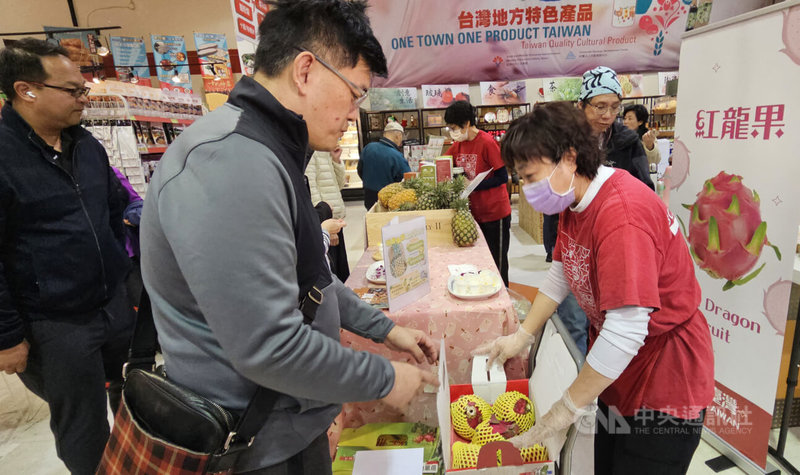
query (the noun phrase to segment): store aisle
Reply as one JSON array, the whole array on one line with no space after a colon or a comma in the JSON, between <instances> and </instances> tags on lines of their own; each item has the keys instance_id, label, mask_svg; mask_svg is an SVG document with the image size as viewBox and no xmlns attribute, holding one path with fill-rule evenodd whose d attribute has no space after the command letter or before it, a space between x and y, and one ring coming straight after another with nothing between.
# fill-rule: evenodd
<instances>
[{"instance_id":1,"label":"store aisle","mask_svg":"<svg viewBox=\"0 0 800 475\"><path fill-rule=\"evenodd\" d=\"M52 435L49 428L49 412L44 402L26 390L17 377L0 373L0 473L6 474L43 475L62 475L68 473L57 457ZM511 282L535 286L543 279L550 264L544 262L545 254L543 246L535 243L531 237L518 226L516 206L513 206L509 261L510 265L509 276ZM348 202L345 235L350 266L354 266L362 254L364 247L364 216L366 212L361 202ZM702 441L689 469L689 475L711 475L716 473L705 465L706 460L719 456L718 452ZM793 428L790 432L786 453L787 458L796 466L800 466L800 428ZM726 475L735 475L745 473L736 467L722 473ZM777 431L773 431L772 438L773 446L777 439Z\"/></svg>"}]
</instances>

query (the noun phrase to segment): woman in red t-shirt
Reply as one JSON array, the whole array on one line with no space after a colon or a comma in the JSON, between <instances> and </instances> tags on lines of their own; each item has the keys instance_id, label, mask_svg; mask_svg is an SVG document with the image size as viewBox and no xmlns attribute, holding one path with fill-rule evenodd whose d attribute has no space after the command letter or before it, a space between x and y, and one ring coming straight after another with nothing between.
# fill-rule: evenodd
<instances>
[{"instance_id":1,"label":"woman in red t-shirt","mask_svg":"<svg viewBox=\"0 0 800 475\"><path fill-rule=\"evenodd\" d=\"M463 167L466 177L472 181L476 175L488 170L492 170L470 195L470 209L486 240L504 283L508 287L508 255L510 232L511 210L509 196L507 190L508 174L500 154L500 148L492 136L476 127L476 109L467 101L456 101L447 108L444 117L454 143L445 154L452 156L456 167Z\"/></svg>"},{"instance_id":2,"label":"woman in red t-shirt","mask_svg":"<svg viewBox=\"0 0 800 475\"><path fill-rule=\"evenodd\" d=\"M700 439L705 412L714 395L713 354L708 324L698 308L702 297L689 251L676 219L654 192L626 171L602 166L602 157L585 116L568 103L548 103L512 123L502 142L502 155L507 165L513 166L524 183L522 191L532 207L546 214L561 213L553 264L521 328L514 334L499 338L475 350L501 362L521 352L533 339L532 335L554 312L558 304L571 290L590 321L589 352L577 379L530 431L510 440L519 447L541 442L552 447L560 434L582 415L594 412L593 400L600 398L595 443L595 474L685 474Z\"/></svg>"}]
</instances>

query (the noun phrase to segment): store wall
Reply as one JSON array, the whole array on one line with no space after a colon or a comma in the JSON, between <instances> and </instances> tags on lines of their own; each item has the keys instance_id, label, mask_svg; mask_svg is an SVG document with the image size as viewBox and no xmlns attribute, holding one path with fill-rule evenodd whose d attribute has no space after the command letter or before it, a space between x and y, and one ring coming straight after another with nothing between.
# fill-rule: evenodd
<instances>
[{"instance_id":1,"label":"store wall","mask_svg":"<svg viewBox=\"0 0 800 475\"><path fill-rule=\"evenodd\" d=\"M195 0L73 0L79 27L122 26L119 30L102 31L103 36L144 36L148 52L152 51L150 34L184 35L188 50L195 50L193 32L210 33L225 33L231 48L236 48L233 21L230 3L226 0L201 1ZM67 0L0 0L0 32L41 31L44 25L70 27L72 23ZM193 75L193 86L196 91L202 91L202 82L198 75Z\"/></svg>"}]
</instances>

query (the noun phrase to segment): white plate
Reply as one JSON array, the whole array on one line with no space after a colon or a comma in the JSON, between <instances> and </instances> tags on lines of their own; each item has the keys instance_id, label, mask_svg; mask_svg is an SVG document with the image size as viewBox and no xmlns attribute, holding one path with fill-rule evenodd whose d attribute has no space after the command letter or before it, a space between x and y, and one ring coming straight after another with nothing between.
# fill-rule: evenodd
<instances>
[{"instance_id":1,"label":"white plate","mask_svg":"<svg viewBox=\"0 0 800 475\"><path fill-rule=\"evenodd\" d=\"M496 116L494 112L487 112L484 117L485 121L488 123L494 123L496 120Z\"/></svg>"},{"instance_id":2,"label":"white plate","mask_svg":"<svg viewBox=\"0 0 800 475\"><path fill-rule=\"evenodd\" d=\"M509 113L508 109L502 108L497 110L497 122L500 123L505 123L509 121Z\"/></svg>"},{"instance_id":3,"label":"white plate","mask_svg":"<svg viewBox=\"0 0 800 475\"><path fill-rule=\"evenodd\" d=\"M454 290L454 284L456 280L462 276L460 275L451 275L448 280L447 285L448 291L454 296L460 299L469 300L478 300L487 298L492 296L499 292L503 286L503 282L496 273L488 271L480 271L479 274L487 274L493 277L495 282L491 289L481 294L463 294Z\"/></svg>"},{"instance_id":4,"label":"white plate","mask_svg":"<svg viewBox=\"0 0 800 475\"><path fill-rule=\"evenodd\" d=\"M382 259L371 264L367 270L366 275L366 279L370 282L378 284L385 284L386 280L384 262Z\"/></svg>"}]
</instances>

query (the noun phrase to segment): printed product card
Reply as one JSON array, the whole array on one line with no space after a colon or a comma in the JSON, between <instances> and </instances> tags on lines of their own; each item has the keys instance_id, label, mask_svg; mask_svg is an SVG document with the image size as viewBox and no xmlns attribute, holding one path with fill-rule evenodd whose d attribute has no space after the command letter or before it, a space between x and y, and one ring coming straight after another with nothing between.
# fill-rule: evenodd
<instances>
[{"instance_id":1,"label":"printed product card","mask_svg":"<svg viewBox=\"0 0 800 475\"><path fill-rule=\"evenodd\" d=\"M428 248L425 218L420 216L401 222L387 224L382 229L382 243L386 273L386 286L388 293L389 308L390 312L394 312L418 300L430 292L429 265L427 253Z\"/></svg>"}]
</instances>

